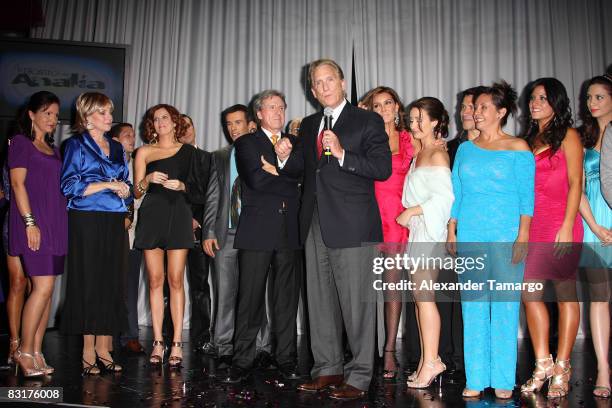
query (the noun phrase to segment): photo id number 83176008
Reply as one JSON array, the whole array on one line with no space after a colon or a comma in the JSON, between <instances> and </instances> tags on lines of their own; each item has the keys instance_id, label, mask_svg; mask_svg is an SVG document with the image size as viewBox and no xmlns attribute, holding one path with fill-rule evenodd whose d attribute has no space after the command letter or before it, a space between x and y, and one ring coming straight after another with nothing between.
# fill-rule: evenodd
<instances>
[{"instance_id":1,"label":"photo id number 83176008","mask_svg":"<svg viewBox=\"0 0 612 408\"><path fill-rule=\"evenodd\" d=\"M0 402L17 402L21 401L40 402L63 402L63 387L0 387Z\"/></svg>"}]
</instances>

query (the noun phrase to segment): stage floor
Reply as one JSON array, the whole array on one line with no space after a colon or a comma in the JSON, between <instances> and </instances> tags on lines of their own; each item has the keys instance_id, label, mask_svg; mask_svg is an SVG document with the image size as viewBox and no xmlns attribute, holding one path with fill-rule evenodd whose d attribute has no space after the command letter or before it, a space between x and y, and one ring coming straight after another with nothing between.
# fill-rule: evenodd
<instances>
[{"instance_id":1,"label":"stage floor","mask_svg":"<svg viewBox=\"0 0 612 408\"><path fill-rule=\"evenodd\" d=\"M171 371L166 364L162 369L152 369L148 362L148 354L136 355L118 351L115 355L124 368L124 372L117 374L104 374L97 376L81 376L80 345L78 338L61 337L57 331L52 330L47 333L44 350L47 360L56 370L52 376L29 380L16 377L5 368L0 373L0 387L63 387L63 403L118 407L210 407L253 406L276 407L325 407L329 406L358 407L411 407L512 406L611 407L612 403L608 400L592 398L592 393L595 371L595 359L590 340L578 340L572 356L573 373L570 396L554 403L539 395L529 400L522 399L516 390L512 401L495 400L492 390L488 390L481 401L464 401L460 395L465 381L462 373L444 377L441 389L433 386L427 390L414 390L406 388L405 379L410 372L407 356L401 354L402 343L398 342L398 354L403 370L401 380L393 383L382 382L382 369L379 365L367 399L340 403L329 399L326 393L309 394L296 391L294 382L283 381L275 370L256 371L251 380L241 386L228 386L218 382L214 359L191 350L189 343L185 343L183 369ZM533 365L530 347L522 341L519 350L518 378L522 383L530 376ZM300 362L300 371L306 374L310 363L306 347L300 338L299 346ZM141 341L150 352L151 332L149 328L141 327ZM5 364L8 340L6 336L0 338L0 360Z\"/></svg>"}]
</instances>

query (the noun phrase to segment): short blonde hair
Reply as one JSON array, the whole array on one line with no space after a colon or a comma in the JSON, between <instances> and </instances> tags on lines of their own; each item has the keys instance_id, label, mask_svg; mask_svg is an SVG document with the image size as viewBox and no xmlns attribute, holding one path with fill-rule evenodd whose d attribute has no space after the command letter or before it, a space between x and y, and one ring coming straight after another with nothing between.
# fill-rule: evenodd
<instances>
[{"instance_id":1,"label":"short blonde hair","mask_svg":"<svg viewBox=\"0 0 612 408\"><path fill-rule=\"evenodd\" d=\"M73 129L75 132L80 133L87 131L87 117L91 115L96 111L104 108L110 106L111 113L114 109L113 103L109 97L99 92L88 92L80 95L79 96L76 101L76 117Z\"/></svg>"},{"instance_id":2,"label":"short blonde hair","mask_svg":"<svg viewBox=\"0 0 612 408\"><path fill-rule=\"evenodd\" d=\"M309 79L311 83L311 87L315 86L314 85L314 71L319 67L323 65L327 65L333 68L336 72L341 80L344 80L344 74L340 66L336 62L331 59L323 58L325 59L319 59L310 63L308 73Z\"/></svg>"}]
</instances>

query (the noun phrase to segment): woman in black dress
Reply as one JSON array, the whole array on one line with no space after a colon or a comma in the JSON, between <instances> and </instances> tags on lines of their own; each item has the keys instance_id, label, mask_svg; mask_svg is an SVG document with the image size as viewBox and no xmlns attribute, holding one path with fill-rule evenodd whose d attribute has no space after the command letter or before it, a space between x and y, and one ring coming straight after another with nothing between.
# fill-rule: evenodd
<instances>
[{"instance_id":1,"label":"woman in black dress","mask_svg":"<svg viewBox=\"0 0 612 408\"><path fill-rule=\"evenodd\" d=\"M188 249L193 247L192 214L191 207L186 195L187 190L186 185L195 149L191 146L182 144L178 141L186 130L186 125L176 108L162 103L149 109L146 113L144 127L145 137L149 144L139 148L135 160L135 183L134 194L137 199L146 194L139 210L139 218L136 230L135 247L143 250L149 281L149 294L154 336L153 349L150 359L151 364L163 364L165 347L162 335L162 327L164 312L163 292L164 274L164 252L167 258L167 270L170 293L170 307L174 330L169 361L170 366L179 368L182 361L182 346L181 339L185 297L184 290L184 271Z\"/></svg>"}]
</instances>

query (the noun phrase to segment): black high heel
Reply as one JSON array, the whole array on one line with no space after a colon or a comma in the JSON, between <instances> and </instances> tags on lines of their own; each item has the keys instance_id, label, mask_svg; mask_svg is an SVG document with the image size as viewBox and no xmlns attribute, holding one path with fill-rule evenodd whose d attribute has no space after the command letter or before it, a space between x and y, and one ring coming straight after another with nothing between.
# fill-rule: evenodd
<instances>
[{"instance_id":1,"label":"black high heel","mask_svg":"<svg viewBox=\"0 0 612 408\"><path fill-rule=\"evenodd\" d=\"M122 371L122 366L118 365L114 361L106 359L102 357L98 356L97 358L98 360L101 364L103 368L106 372L112 372L116 373Z\"/></svg>"},{"instance_id":2,"label":"black high heel","mask_svg":"<svg viewBox=\"0 0 612 408\"><path fill-rule=\"evenodd\" d=\"M395 355L396 350L384 350L384 353L393 353L393 359L396 367L392 370L389 370L383 369L383 379L386 381L393 381L395 380L399 373L399 364ZM384 366L384 362L383 360L383 364Z\"/></svg>"},{"instance_id":3,"label":"black high heel","mask_svg":"<svg viewBox=\"0 0 612 408\"><path fill-rule=\"evenodd\" d=\"M96 364L95 360L94 363L90 363L83 359L82 358L82 363L84 363L84 365L82 369L82 374L83 376L90 375L99 375L100 373L100 369L99 369Z\"/></svg>"}]
</instances>

